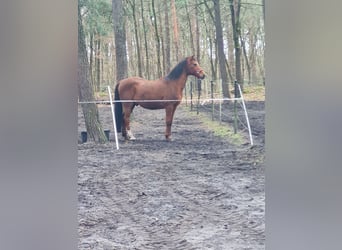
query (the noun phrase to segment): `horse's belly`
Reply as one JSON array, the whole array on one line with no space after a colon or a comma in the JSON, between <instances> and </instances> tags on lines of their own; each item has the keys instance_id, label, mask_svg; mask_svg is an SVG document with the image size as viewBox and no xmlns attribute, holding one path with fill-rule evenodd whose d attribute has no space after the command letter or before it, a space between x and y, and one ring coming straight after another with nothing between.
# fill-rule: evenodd
<instances>
[{"instance_id":1,"label":"horse's belly","mask_svg":"<svg viewBox=\"0 0 342 250\"><path fill-rule=\"evenodd\" d=\"M153 110L158 109L164 109L166 104L165 102L138 102L137 104L144 108Z\"/></svg>"}]
</instances>

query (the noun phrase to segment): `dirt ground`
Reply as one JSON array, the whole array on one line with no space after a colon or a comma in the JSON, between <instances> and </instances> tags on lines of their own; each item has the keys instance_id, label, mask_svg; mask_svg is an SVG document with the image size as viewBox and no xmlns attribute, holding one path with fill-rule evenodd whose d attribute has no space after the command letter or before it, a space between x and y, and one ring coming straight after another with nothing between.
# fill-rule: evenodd
<instances>
[{"instance_id":1,"label":"dirt ground","mask_svg":"<svg viewBox=\"0 0 342 250\"><path fill-rule=\"evenodd\" d=\"M246 140L244 145L234 145L226 138L215 137L213 132L205 128L194 112L190 112L187 106L181 105L176 111L172 129L172 142L164 141L164 110L150 111L136 106L132 123L132 130L138 140L131 142L126 142L119 136L120 150L116 150L113 129L110 106L99 107L101 119L105 129L111 130L109 143L102 145L95 145L92 141L78 144L78 153L79 249L254 249L265 249L265 207L264 124L264 102L248 102L247 107L255 143L252 148L249 144L247 129L240 125ZM79 133L85 130L83 116L79 108ZM230 116L222 116L222 124L231 120ZM202 106L199 112L208 112L209 108Z\"/></svg>"}]
</instances>

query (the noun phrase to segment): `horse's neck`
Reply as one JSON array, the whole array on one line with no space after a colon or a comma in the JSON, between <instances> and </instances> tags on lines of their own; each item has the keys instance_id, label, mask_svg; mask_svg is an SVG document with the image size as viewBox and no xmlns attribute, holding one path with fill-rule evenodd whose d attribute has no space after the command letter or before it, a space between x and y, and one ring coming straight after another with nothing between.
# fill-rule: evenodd
<instances>
[{"instance_id":1,"label":"horse's neck","mask_svg":"<svg viewBox=\"0 0 342 250\"><path fill-rule=\"evenodd\" d=\"M176 87L176 89L178 89L180 91L184 89L187 79L188 76L186 72L184 70L181 75L177 78L179 79L173 80L166 80L166 82L175 82L172 85ZM164 80L165 82L165 77Z\"/></svg>"},{"instance_id":2,"label":"horse's neck","mask_svg":"<svg viewBox=\"0 0 342 250\"><path fill-rule=\"evenodd\" d=\"M179 78L179 87L182 89L184 89L187 79L188 75L187 76L186 72L183 72Z\"/></svg>"}]
</instances>

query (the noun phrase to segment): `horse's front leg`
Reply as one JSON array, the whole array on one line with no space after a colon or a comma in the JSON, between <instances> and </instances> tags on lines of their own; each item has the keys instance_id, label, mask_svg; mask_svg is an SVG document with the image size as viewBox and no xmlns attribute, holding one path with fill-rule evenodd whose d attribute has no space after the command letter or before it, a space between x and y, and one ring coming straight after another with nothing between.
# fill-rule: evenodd
<instances>
[{"instance_id":1,"label":"horse's front leg","mask_svg":"<svg viewBox=\"0 0 342 250\"><path fill-rule=\"evenodd\" d=\"M166 127L165 136L166 140L171 141L171 128L173 120L173 118L177 105L170 105L165 108L166 114Z\"/></svg>"}]
</instances>

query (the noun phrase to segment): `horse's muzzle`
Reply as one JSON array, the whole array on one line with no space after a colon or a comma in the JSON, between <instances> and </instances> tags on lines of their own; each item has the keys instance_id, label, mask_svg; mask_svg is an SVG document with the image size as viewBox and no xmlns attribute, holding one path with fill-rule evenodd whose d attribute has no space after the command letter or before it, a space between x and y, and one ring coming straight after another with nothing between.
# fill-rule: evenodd
<instances>
[{"instance_id":1,"label":"horse's muzzle","mask_svg":"<svg viewBox=\"0 0 342 250\"><path fill-rule=\"evenodd\" d=\"M204 79L205 78L205 74L204 71L201 71L197 72L197 77L201 79Z\"/></svg>"}]
</instances>

